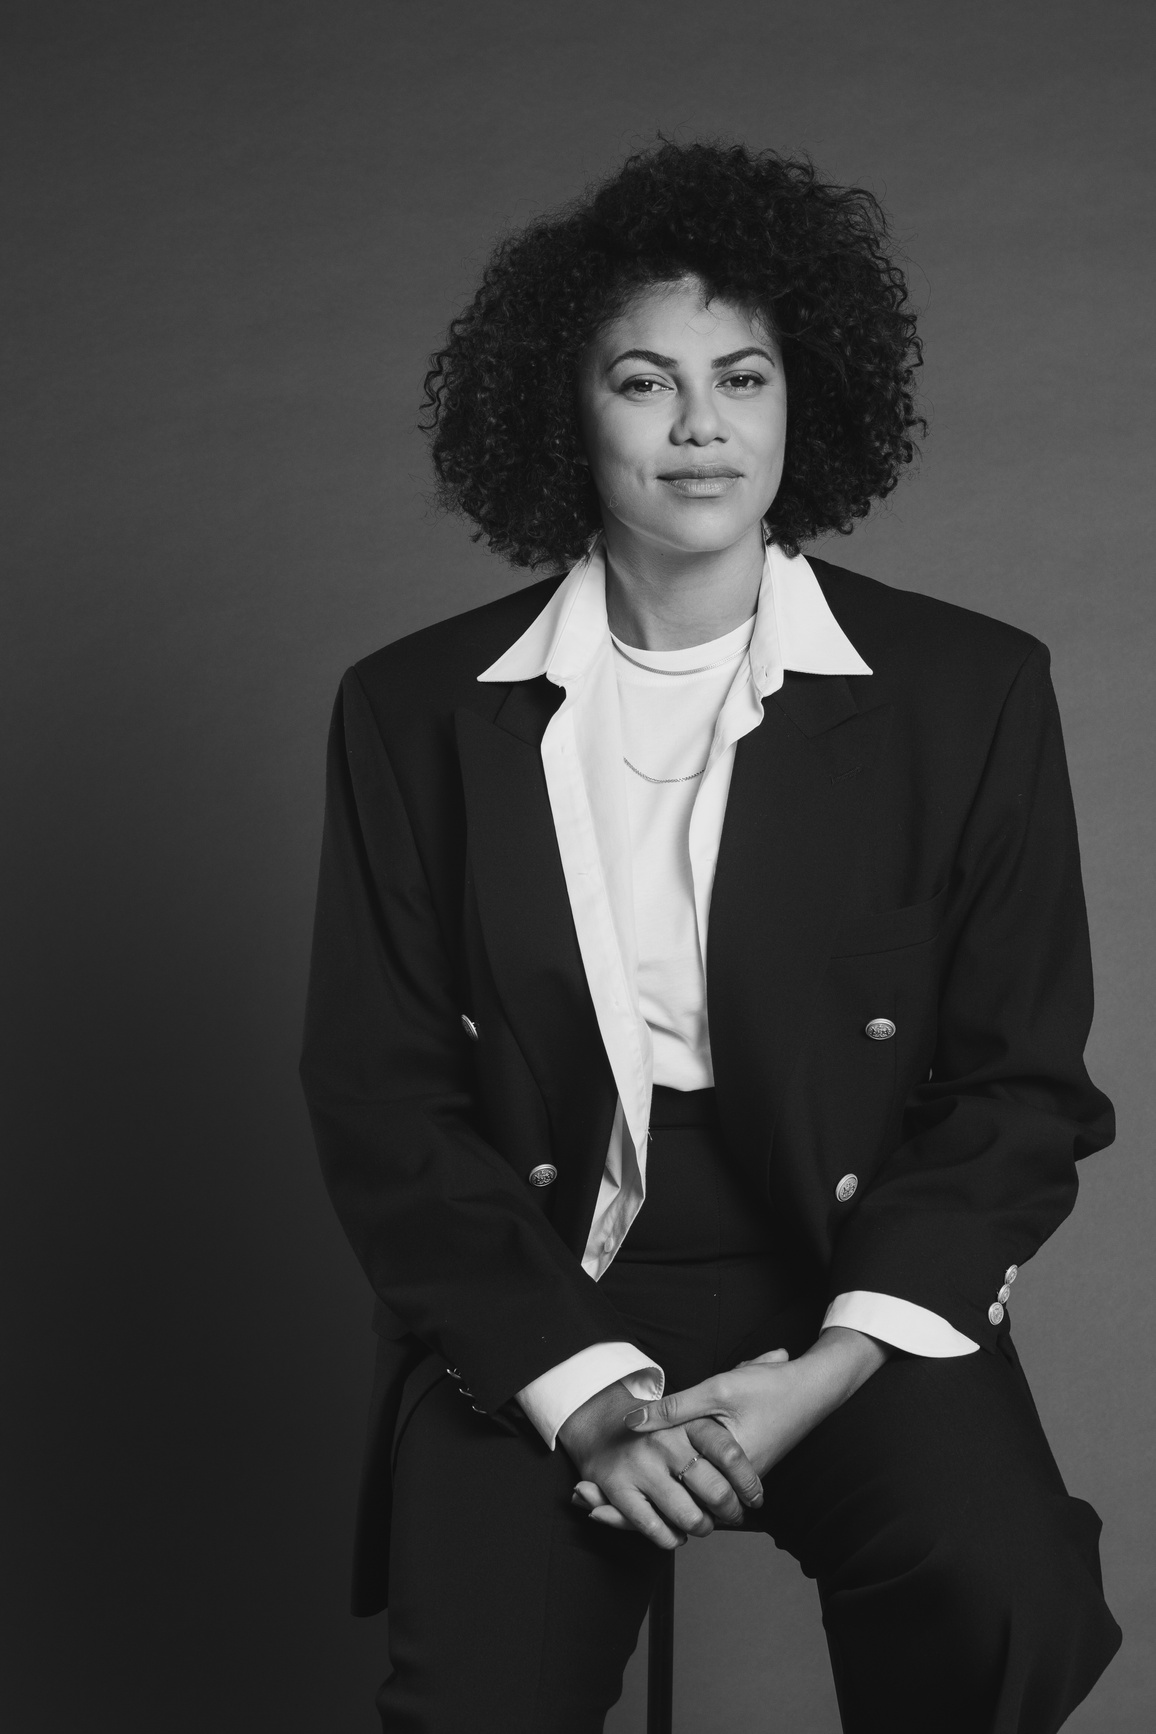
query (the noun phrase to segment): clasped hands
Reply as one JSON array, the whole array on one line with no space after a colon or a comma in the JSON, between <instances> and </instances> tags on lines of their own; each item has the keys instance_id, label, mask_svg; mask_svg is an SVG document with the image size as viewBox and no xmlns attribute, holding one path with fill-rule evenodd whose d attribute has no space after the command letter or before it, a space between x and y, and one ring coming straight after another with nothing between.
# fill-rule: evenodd
<instances>
[{"instance_id":1,"label":"clasped hands","mask_svg":"<svg viewBox=\"0 0 1156 1734\"><path fill-rule=\"evenodd\" d=\"M686 1390L641 1405L621 1381L596 1394L565 1421L558 1437L580 1473L573 1499L598 1523L638 1532L664 1550L682 1546L689 1536L707 1536L716 1526L741 1527L745 1509L757 1509L763 1502L762 1477L816 1425L855 1392L887 1358L888 1348L858 1331L835 1327L822 1332L816 1343L793 1363L783 1349L772 1350Z\"/></svg>"}]
</instances>

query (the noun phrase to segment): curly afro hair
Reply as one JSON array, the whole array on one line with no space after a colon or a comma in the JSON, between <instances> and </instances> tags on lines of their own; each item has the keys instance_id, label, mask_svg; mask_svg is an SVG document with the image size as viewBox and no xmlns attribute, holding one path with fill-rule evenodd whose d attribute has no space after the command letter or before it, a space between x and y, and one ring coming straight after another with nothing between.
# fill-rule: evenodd
<instances>
[{"instance_id":1,"label":"curly afro hair","mask_svg":"<svg viewBox=\"0 0 1156 1734\"><path fill-rule=\"evenodd\" d=\"M588 341L644 286L695 276L709 297L728 300L761 317L781 343L788 394L788 434L782 483L767 518L770 533L789 552L827 530L845 533L893 488L916 452L912 431L926 429L915 409L913 381L922 356L903 273L891 255L884 213L870 192L822 182L809 161L730 145L665 143L628 159L618 173L556 216L537 220L496 247L471 305L450 324L445 347L431 358L424 399L441 502L471 518L491 547L518 566L566 565L579 556L603 520L581 449L575 411L579 358Z\"/></svg>"}]
</instances>

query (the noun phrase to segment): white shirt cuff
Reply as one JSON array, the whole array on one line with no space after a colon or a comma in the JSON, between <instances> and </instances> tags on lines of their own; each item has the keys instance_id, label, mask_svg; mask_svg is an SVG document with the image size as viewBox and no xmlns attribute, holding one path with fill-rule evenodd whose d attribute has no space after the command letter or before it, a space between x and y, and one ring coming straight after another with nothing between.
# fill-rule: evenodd
<instances>
[{"instance_id":1,"label":"white shirt cuff","mask_svg":"<svg viewBox=\"0 0 1156 1734\"><path fill-rule=\"evenodd\" d=\"M661 1398L664 1388L664 1372L632 1344L625 1342L603 1342L588 1347L542 1374L517 1393L517 1400L550 1449L554 1449L558 1431L567 1419L592 1396L618 1381L624 1382L632 1395L647 1400Z\"/></svg>"},{"instance_id":2,"label":"white shirt cuff","mask_svg":"<svg viewBox=\"0 0 1156 1734\"><path fill-rule=\"evenodd\" d=\"M934 1312L898 1297L867 1291L850 1291L836 1297L827 1308L821 1329L837 1326L854 1329L907 1352L929 1358L949 1358L978 1352L979 1345L956 1330Z\"/></svg>"}]
</instances>

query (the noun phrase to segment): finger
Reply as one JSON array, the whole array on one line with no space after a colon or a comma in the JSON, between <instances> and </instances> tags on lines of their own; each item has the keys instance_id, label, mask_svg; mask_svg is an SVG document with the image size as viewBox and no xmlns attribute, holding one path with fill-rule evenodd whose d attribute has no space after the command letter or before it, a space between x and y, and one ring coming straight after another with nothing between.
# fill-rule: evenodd
<instances>
[{"instance_id":1,"label":"finger","mask_svg":"<svg viewBox=\"0 0 1156 1734\"><path fill-rule=\"evenodd\" d=\"M649 1500L636 1488L631 1486L615 1492L615 1505L631 1526L658 1547L670 1551L685 1544L688 1536L682 1529L665 1521ZM600 1520L600 1511L591 1514L594 1520Z\"/></svg>"},{"instance_id":2,"label":"finger","mask_svg":"<svg viewBox=\"0 0 1156 1734\"><path fill-rule=\"evenodd\" d=\"M638 1481L639 1489L668 1525L688 1535L704 1539L715 1527L713 1518L675 1473L669 1462L659 1460L643 1468ZM693 1456L693 1446L688 1450Z\"/></svg>"},{"instance_id":3,"label":"finger","mask_svg":"<svg viewBox=\"0 0 1156 1734\"><path fill-rule=\"evenodd\" d=\"M582 1503L592 1509L603 1506L608 1503L597 1484L588 1480L582 1480L574 1488L572 1498L573 1502Z\"/></svg>"},{"instance_id":4,"label":"finger","mask_svg":"<svg viewBox=\"0 0 1156 1734\"><path fill-rule=\"evenodd\" d=\"M715 1526L713 1517L691 1493L684 1483L671 1477L665 1488L656 1493L653 1502L666 1522L687 1535L702 1539L713 1533Z\"/></svg>"},{"instance_id":5,"label":"finger","mask_svg":"<svg viewBox=\"0 0 1156 1734\"><path fill-rule=\"evenodd\" d=\"M639 1501L643 1502L652 1521L656 1519L684 1538L691 1535L704 1538L714 1530L714 1520L676 1478L664 1437L662 1441L649 1441L632 1448L633 1461L627 1471L611 1477L602 1489L617 1508L627 1513L635 1523L639 1523ZM695 1453L683 1434L679 1433L678 1462L685 1462Z\"/></svg>"},{"instance_id":6,"label":"finger","mask_svg":"<svg viewBox=\"0 0 1156 1734\"><path fill-rule=\"evenodd\" d=\"M760 1477L730 1430L712 1417L690 1422L685 1430L692 1447L722 1474L743 1504L756 1509L763 1504L764 1494Z\"/></svg>"},{"instance_id":7,"label":"finger","mask_svg":"<svg viewBox=\"0 0 1156 1734\"><path fill-rule=\"evenodd\" d=\"M591 1519L597 1521L605 1527L630 1531L634 1530L634 1525L616 1508L606 1503L587 1513Z\"/></svg>"},{"instance_id":8,"label":"finger","mask_svg":"<svg viewBox=\"0 0 1156 1734\"><path fill-rule=\"evenodd\" d=\"M733 1488L723 1475L703 1456L679 1477L681 1484L704 1511L708 1512L715 1523L731 1527L741 1527L744 1508Z\"/></svg>"},{"instance_id":9,"label":"finger","mask_svg":"<svg viewBox=\"0 0 1156 1734\"><path fill-rule=\"evenodd\" d=\"M649 1447L662 1456L672 1477L712 1519L735 1526L741 1523L742 1506L734 1490L701 1450L697 1439L690 1437L693 1430L703 1430L713 1451L721 1456L724 1446L713 1438L717 1432L719 1441L731 1439L729 1432L714 1421L699 1421L685 1427L668 1427L652 1437Z\"/></svg>"},{"instance_id":10,"label":"finger","mask_svg":"<svg viewBox=\"0 0 1156 1734\"><path fill-rule=\"evenodd\" d=\"M763 1353L749 1360L739 1361L738 1366L747 1366L765 1364L780 1364L790 1360L789 1352L784 1348L777 1348Z\"/></svg>"},{"instance_id":11,"label":"finger","mask_svg":"<svg viewBox=\"0 0 1156 1734\"><path fill-rule=\"evenodd\" d=\"M720 1389L721 1379L713 1378L680 1392L674 1393L628 1412L624 1418L626 1425L636 1433L653 1432L698 1418L714 1416L727 1408Z\"/></svg>"}]
</instances>

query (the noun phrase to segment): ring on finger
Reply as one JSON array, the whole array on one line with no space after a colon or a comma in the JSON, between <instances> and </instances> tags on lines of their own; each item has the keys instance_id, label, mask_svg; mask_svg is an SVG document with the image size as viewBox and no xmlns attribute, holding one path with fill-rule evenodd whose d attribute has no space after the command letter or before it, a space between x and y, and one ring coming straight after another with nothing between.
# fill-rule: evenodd
<instances>
[{"instance_id":1,"label":"ring on finger","mask_svg":"<svg viewBox=\"0 0 1156 1734\"><path fill-rule=\"evenodd\" d=\"M701 1459L701 1454L695 1454L684 1466L681 1470L675 1473L675 1479L681 1483L686 1475Z\"/></svg>"}]
</instances>

